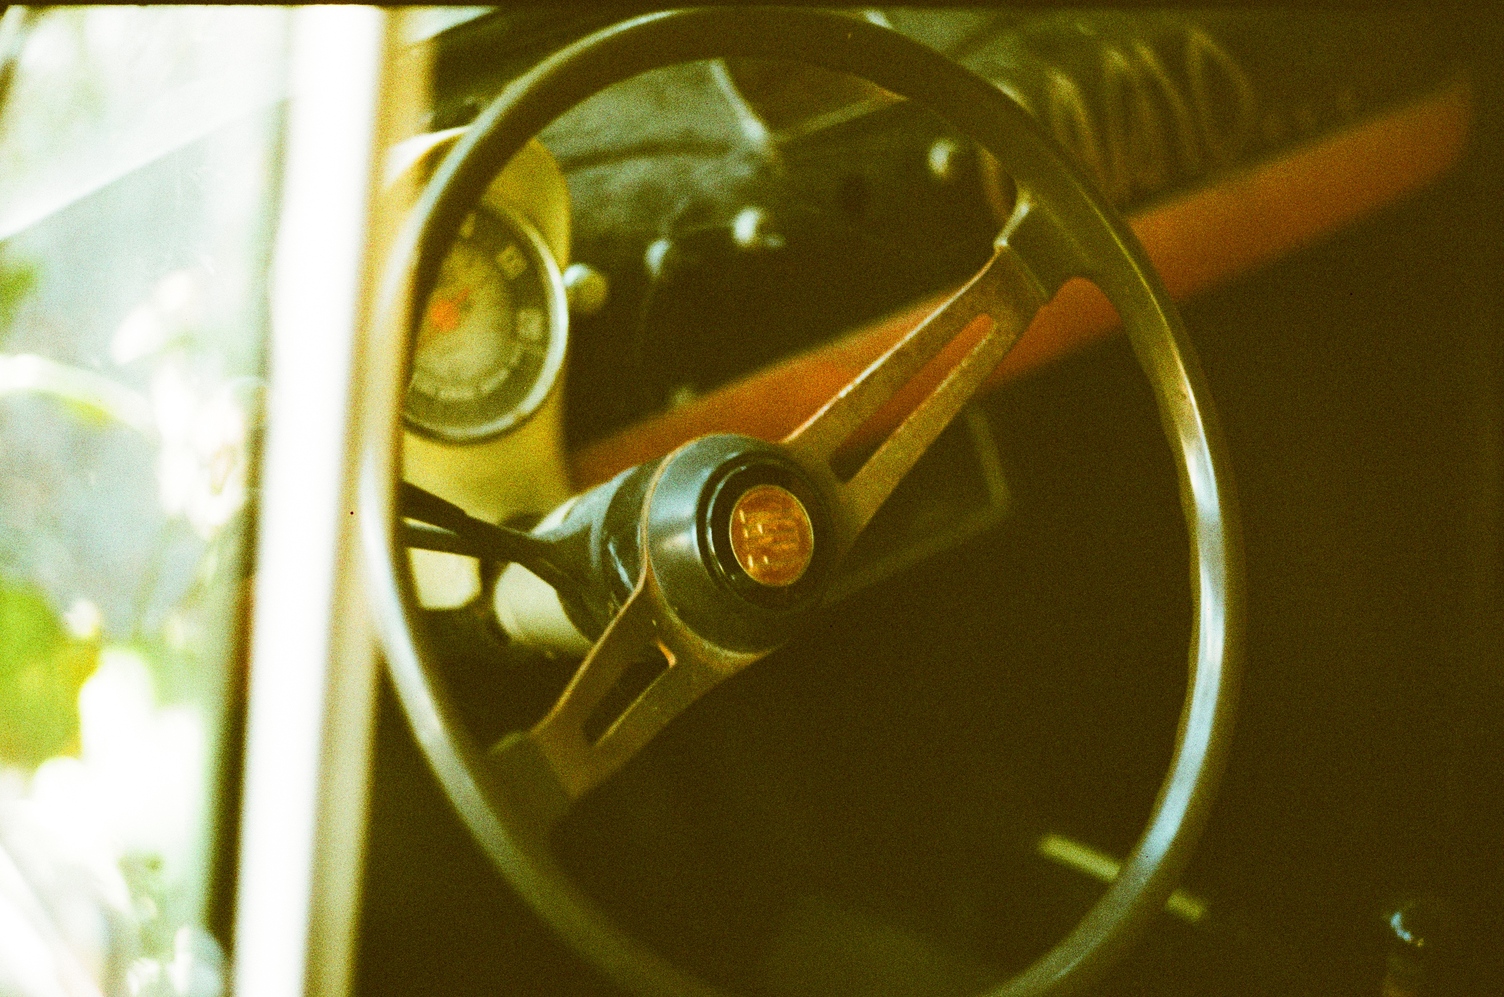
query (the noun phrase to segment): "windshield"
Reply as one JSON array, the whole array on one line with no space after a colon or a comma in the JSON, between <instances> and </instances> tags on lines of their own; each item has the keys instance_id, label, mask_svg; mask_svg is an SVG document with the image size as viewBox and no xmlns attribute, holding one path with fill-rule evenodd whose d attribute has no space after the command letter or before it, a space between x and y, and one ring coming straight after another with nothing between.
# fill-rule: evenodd
<instances>
[{"instance_id":1,"label":"windshield","mask_svg":"<svg viewBox=\"0 0 1504 997\"><path fill-rule=\"evenodd\" d=\"M0 28L4 93L0 113L0 994L213 994L223 991L220 943L228 921L231 822L235 725L222 722L243 691L241 630L247 613L251 494L264 361L266 281L276 210L288 15L272 8L120 8L8 11Z\"/></svg>"}]
</instances>

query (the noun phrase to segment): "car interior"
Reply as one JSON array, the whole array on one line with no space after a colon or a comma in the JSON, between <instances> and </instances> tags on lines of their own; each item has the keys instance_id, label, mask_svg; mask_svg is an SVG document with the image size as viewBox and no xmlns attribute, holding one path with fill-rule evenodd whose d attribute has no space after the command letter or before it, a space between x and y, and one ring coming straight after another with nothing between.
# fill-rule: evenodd
<instances>
[{"instance_id":1,"label":"car interior","mask_svg":"<svg viewBox=\"0 0 1504 997\"><path fill-rule=\"evenodd\" d=\"M865 8L549 4L375 12L381 61L300 76L300 11L6 9L0 27L0 285L0 937L0 995L282 993L253 974L249 925L280 922L302 946L278 955L307 993L897 995L1481 995L1504 992L1504 118L1504 23L1482 11L961 5ZM318 161L357 212L341 223L368 263L344 291L356 343L332 375L315 363L328 315L279 303L322 273L311 200L289 163L344 125L299 109L312 80L374 112L363 159ZM358 707L300 713L262 678L303 639L273 623L320 571L330 688ZM256 848L276 828L341 815L344 838L310 860ZM300 435L338 448L307 492L273 457ZM344 539L282 548L281 488ZM290 913L251 909L279 866L304 885ZM264 774L278 740L321 774L304 788ZM285 415L301 402L329 406L321 426Z\"/></svg>"}]
</instances>

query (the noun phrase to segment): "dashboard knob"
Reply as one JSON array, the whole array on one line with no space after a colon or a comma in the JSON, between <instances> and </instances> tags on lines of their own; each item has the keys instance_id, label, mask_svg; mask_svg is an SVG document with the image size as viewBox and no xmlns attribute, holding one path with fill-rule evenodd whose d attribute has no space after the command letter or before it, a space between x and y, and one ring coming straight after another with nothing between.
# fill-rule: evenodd
<instances>
[{"instance_id":1,"label":"dashboard knob","mask_svg":"<svg viewBox=\"0 0 1504 997\"><path fill-rule=\"evenodd\" d=\"M756 206L748 206L739 211L731 223L733 243L741 250L762 250L783 248L785 241L783 235L776 230L771 217L764 209Z\"/></svg>"},{"instance_id":2,"label":"dashboard knob","mask_svg":"<svg viewBox=\"0 0 1504 997\"><path fill-rule=\"evenodd\" d=\"M1439 940L1446 932L1449 915L1446 905L1437 897L1423 896L1407 900L1389 913L1386 919L1388 953L1381 993L1383 997L1421 997L1431 992Z\"/></svg>"},{"instance_id":3,"label":"dashboard knob","mask_svg":"<svg viewBox=\"0 0 1504 997\"><path fill-rule=\"evenodd\" d=\"M590 316L598 313L605 304L609 295L609 283L605 275L587 264L575 263L565 268L562 274L569 310L573 315Z\"/></svg>"},{"instance_id":4,"label":"dashboard knob","mask_svg":"<svg viewBox=\"0 0 1504 997\"><path fill-rule=\"evenodd\" d=\"M938 183L947 183L956 178L962 150L960 145L955 140L943 137L933 141L926 154L926 166L932 178Z\"/></svg>"}]
</instances>

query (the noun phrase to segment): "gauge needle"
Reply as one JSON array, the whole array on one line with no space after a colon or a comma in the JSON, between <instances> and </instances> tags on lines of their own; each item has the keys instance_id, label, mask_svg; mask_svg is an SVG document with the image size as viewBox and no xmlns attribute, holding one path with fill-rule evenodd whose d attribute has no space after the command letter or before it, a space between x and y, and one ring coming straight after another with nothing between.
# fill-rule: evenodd
<instances>
[{"instance_id":1,"label":"gauge needle","mask_svg":"<svg viewBox=\"0 0 1504 997\"><path fill-rule=\"evenodd\" d=\"M1472 116L1470 87L1465 79L1425 98L1133 216L1129 221L1172 295L1179 301L1294 251L1429 183L1453 164L1465 146ZM573 484L581 490L604 481L624 469L655 458L698 436L720 432L742 433L770 441L783 439L954 292L948 291L914 307L585 446L570 456ZM1094 284L1073 279L1044 307L983 388L995 387L1105 337L1117 328L1117 314ZM955 342L869 421L850 441L853 448L881 438L924 398L965 353L968 343Z\"/></svg>"},{"instance_id":2,"label":"gauge needle","mask_svg":"<svg viewBox=\"0 0 1504 997\"><path fill-rule=\"evenodd\" d=\"M458 294L448 297L435 297L431 301L424 330L439 334L452 332L457 328L462 317L464 307L474 290L468 287L461 290ZM427 336L420 336L419 349L423 346Z\"/></svg>"}]
</instances>

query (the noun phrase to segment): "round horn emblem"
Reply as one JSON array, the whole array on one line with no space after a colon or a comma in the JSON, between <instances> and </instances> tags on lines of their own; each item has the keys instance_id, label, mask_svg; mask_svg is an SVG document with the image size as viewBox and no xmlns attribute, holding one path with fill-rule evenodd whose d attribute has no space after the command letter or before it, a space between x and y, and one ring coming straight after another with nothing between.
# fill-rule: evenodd
<instances>
[{"instance_id":1,"label":"round horn emblem","mask_svg":"<svg viewBox=\"0 0 1504 997\"><path fill-rule=\"evenodd\" d=\"M731 513L729 527L731 547L738 564L750 578L762 585L772 587L786 587L798 581L810 565L813 554L813 530L808 512L796 496L784 488L769 483L751 487L737 499Z\"/></svg>"}]
</instances>

